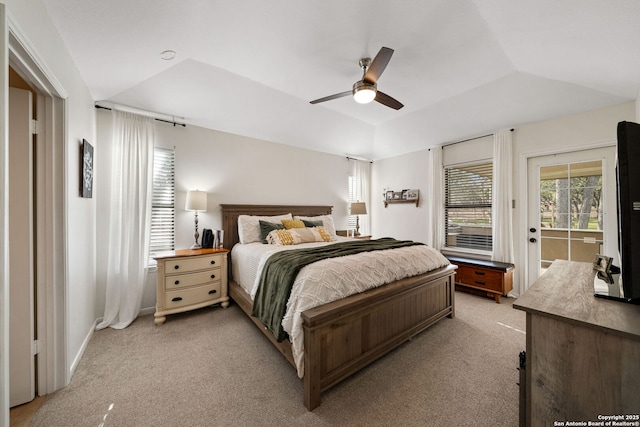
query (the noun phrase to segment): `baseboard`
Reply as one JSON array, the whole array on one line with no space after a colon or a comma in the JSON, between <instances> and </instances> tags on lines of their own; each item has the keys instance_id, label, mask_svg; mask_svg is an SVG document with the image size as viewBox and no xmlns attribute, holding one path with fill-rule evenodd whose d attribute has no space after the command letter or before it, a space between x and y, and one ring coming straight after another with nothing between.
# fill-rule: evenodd
<instances>
[{"instance_id":1,"label":"baseboard","mask_svg":"<svg viewBox=\"0 0 640 427\"><path fill-rule=\"evenodd\" d=\"M75 357L71 366L69 370L69 374L68 378L70 383L72 377L77 367L80 362L89 343L96 329L96 326L102 322L104 318L102 317L95 320L83 342L81 347ZM140 310L139 316L147 315L155 313L155 307L149 307ZM69 385L67 383L65 386Z\"/></svg>"},{"instance_id":2,"label":"baseboard","mask_svg":"<svg viewBox=\"0 0 640 427\"><path fill-rule=\"evenodd\" d=\"M96 319L93 324L84 340L69 369L68 382L65 386L66 386L70 383L73 376L77 367L80 362L89 343L92 337L96 327L98 324L100 319Z\"/></svg>"},{"instance_id":3,"label":"baseboard","mask_svg":"<svg viewBox=\"0 0 640 427\"><path fill-rule=\"evenodd\" d=\"M155 306L151 306L153 307L149 307L141 309L139 315L140 316L154 314L156 309Z\"/></svg>"}]
</instances>

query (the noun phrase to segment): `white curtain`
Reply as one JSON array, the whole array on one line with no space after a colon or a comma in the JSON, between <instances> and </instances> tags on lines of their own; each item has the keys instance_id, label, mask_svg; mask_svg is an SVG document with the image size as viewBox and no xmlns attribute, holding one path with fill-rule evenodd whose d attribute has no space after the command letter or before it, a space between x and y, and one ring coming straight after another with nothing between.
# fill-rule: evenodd
<instances>
[{"instance_id":1,"label":"white curtain","mask_svg":"<svg viewBox=\"0 0 640 427\"><path fill-rule=\"evenodd\" d=\"M108 326L119 330L126 327L138 316L147 273L151 211L151 199L153 188L153 161L155 130L154 118L113 110L113 117L112 168L111 167L112 189L110 201L106 294L106 300L103 320L95 329L102 329Z\"/></svg>"},{"instance_id":2,"label":"white curtain","mask_svg":"<svg viewBox=\"0 0 640 427\"><path fill-rule=\"evenodd\" d=\"M350 159L351 165L350 173L356 178L355 201L365 202L367 211L367 215L359 215L360 233L363 235L370 235L371 231L371 220L370 222L371 210L370 190L371 182L371 162L367 161Z\"/></svg>"},{"instance_id":3,"label":"white curtain","mask_svg":"<svg viewBox=\"0 0 640 427\"><path fill-rule=\"evenodd\" d=\"M508 130L501 130L494 134L493 156L494 162L492 201L493 233L493 247L492 260L496 261L512 263L514 259L513 242L512 215L512 133Z\"/></svg>"},{"instance_id":4,"label":"white curtain","mask_svg":"<svg viewBox=\"0 0 640 427\"><path fill-rule=\"evenodd\" d=\"M427 196L423 202L428 204L428 226L427 231L428 235L428 239L427 243L436 250L440 250L444 245L444 231L445 227L444 220L444 175L442 149L440 146L429 149L429 159L430 175Z\"/></svg>"}]
</instances>

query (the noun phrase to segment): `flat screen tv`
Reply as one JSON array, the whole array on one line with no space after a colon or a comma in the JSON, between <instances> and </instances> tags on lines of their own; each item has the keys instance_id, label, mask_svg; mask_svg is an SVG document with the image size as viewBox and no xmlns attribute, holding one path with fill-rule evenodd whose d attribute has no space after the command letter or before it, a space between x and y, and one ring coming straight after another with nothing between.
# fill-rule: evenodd
<instances>
[{"instance_id":1,"label":"flat screen tv","mask_svg":"<svg viewBox=\"0 0 640 427\"><path fill-rule=\"evenodd\" d=\"M616 292L612 292L607 296L596 293L597 296L604 296L626 302L640 304L640 124L624 121L617 124L617 164L616 168L617 182L617 207L619 232L618 237L618 243L620 266L619 282L609 288L617 288ZM615 274L619 271L610 271Z\"/></svg>"}]
</instances>

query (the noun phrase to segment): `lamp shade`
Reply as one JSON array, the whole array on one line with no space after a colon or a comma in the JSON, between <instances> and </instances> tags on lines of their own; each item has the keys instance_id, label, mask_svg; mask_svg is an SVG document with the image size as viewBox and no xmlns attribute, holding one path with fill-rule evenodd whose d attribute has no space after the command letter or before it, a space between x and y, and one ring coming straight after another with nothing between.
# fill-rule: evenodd
<instances>
[{"instance_id":1,"label":"lamp shade","mask_svg":"<svg viewBox=\"0 0 640 427\"><path fill-rule=\"evenodd\" d=\"M185 210L190 211L196 211L205 212L207 209L207 193L202 191L194 190L187 192Z\"/></svg>"},{"instance_id":2,"label":"lamp shade","mask_svg":"<svg viewBox=\"0 0 640 427\"><path fill-rule=\"evenodd\" d=\"M366 205L364 202L354 202L350 204L350 207L351 215L362 215L367 214Z\"/></svg>"}]
</instances>

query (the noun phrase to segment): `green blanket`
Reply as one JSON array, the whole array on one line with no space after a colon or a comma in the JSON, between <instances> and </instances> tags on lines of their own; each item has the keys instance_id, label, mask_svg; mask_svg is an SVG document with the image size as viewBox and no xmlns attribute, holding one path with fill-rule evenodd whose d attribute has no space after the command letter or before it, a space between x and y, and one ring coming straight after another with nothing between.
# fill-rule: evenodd
<instances>
[{"instance_id":1,"label":"green blanket","mask_svg":"<svg viewBox=\"0 0 640 427\"><path fill-rule=\"evenodd\" d=\"M282 323L293 284L298 273L304 266L321 260L355 254L364 252L390 249L422 244L414 241L401 241L390 238L382 238L374 240L357 240L342 242L316 248L307 248L281 251L271 255L265 263L261 274L258 288L255 297L252 311L252 315L259 318L263 323L273 334L279 342L287 338L287 333L283 330Z\"/></svg>"}]
</instances>

